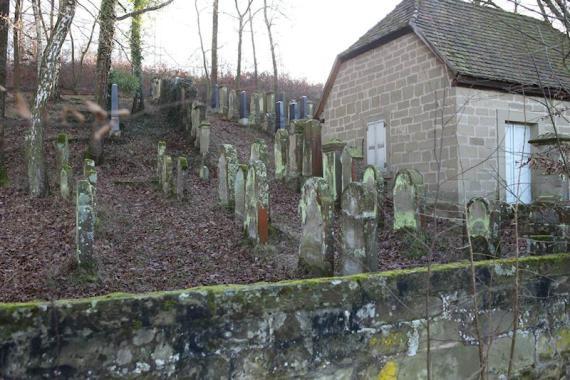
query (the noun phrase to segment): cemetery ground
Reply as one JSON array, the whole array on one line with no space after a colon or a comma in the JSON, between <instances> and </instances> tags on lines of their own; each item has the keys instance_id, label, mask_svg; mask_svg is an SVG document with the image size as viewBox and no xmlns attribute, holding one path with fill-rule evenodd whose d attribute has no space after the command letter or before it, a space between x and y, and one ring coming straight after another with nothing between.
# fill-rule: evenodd
<instances>
[{"instance_id":1,"label":"cemetery ground","mask_svg":"<svg viewBox=\"0 0 570 380\"><path fill-rule=\"evenodd\" d=\"M296 191L273 179L273 137L265 133L211 116L211 140L207 163L210 169L210 181L202 181L196 172L200 165L199 153L184 137L182 127L167 121L165 114L149 105L145 114L131 117L123 121L122 137L105 141L104 162L97 167L97 217L95 246L98 268L96 275L86 272L76 266L75 253L75 203L60 198L55 178L54 142L58 133L65 132L70 136L70 163L73 167L74 180L81 178L83 159L91 132L90 122L62 121L62 110L67 107L83 108L86 97L66 96L52 107L45 137L46 160L49 168L51 196L34 200L27 195L24 138L26 125L16 119L13 102L8 107L9 123L6 128L6 148L10 185L0 191L0 302L44 300L100 295L115 292L141 293L162 290L180 289L203 285L285 280L303 277L297 271L298 249L301 223L297 208L300 196ZM258 138L266 140L269 149L270 207L271 226L269 245L259 248L246 241L240 227L234 221L233 212L220 206L218 200L216 167L220 143L235 145L241 163L248 162L251 144ZM426 231L429 243L434 242L432 255L416 256L410 255L403 238L394 236L391 230L391 214L389 197L384 208L385 224L378 231L379 271L424 265L429 261L444 262L464 260L466 256L462 222L447 221L429 222ZM167 155L188 157L191 169L187 185L189 198L184 201L165 197L159 189L156 179L156 148L160 139L167 143ZM335 257L340 251L340 218L337 210L335 220ZM128 107L130 99L122 99L122 106ZM513 236L508 229L502 237Z\"/></svg>"}]
</instances>

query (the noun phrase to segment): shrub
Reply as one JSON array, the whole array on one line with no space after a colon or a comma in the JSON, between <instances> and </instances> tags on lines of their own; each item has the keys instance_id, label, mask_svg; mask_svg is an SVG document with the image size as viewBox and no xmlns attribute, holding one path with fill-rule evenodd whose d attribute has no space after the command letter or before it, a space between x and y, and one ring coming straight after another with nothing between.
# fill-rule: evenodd
<instances>
[{"instance_id":1,"label":"shrub","mask_svg":"<svg viewBox=\"0 0 570 380\"><path fill-rule=\"evenodd\" d=\"M109 83L113 83L118 85L119 90L125 95L133 96L137 89L139 85L139 81L137 77L130 73L126 71L120 70L112 70L109 79Z\"/></svg>"}]
</instances>

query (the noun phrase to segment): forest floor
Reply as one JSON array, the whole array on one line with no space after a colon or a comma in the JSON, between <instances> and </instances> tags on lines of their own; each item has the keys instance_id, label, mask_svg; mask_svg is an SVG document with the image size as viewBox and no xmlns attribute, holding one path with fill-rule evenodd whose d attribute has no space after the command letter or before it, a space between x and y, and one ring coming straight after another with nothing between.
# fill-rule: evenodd
<instances>
[{"instance_id":1,"label":"forest floor","mask_svg":"<svg viewBox=\"0 0 570 380\"><path fill-rule=\"evenodd\" d=\"M45 134L45 149L50 181L51 194L47 198L33 199L27 194L24 148L25 123L18 121L10 104L5 144L10 185L0 190L0 302L59 299L99 295L115 292L139 293L153 291L179 289L202 285L275 281L300 277L296 269L301 221L297 213L299 194L275 180L270 181L270 207L272 227L268 249L257 249L244 239L241 229L234 221L233 213L218 204L216 163L220 144L227 143L236 146L240 162L247 163L251 144L259 137L268 143L271 163L273 161L273 139L266 133L215 118L211 119L211 151L208 157L210 181L206 182L198 178L199 154L184 138L181 128L168 123L163 114L152 110L140 117L132 117L125 121L121 138L105 142L104 162L97 167L97 222L95 251L98 263L97 275L87 275L75 266L75 210L73 201L65 201L59 196L56 182L54 142L58 133L65 132L70 135L70 160L76 180L81 178L83 157L91 131L92 126L64 121L60 114L65 107L82 107L85 97L65 96L64 100L53 105ZM160 139L167 142L167 155L188 157L192 171L188 183L189 199L183 202L163 196L156 184L155 175L157 143ZM407 254L406 239L395 237L390 228L391 218L388 200L385 227L378 230L379 271L424 265L429 261L427 256L414 257ZM452 222L428 223L426 234L434 249L430 259L435 262L447 262L465 259L462 226ZM340 253L339 217L335 222L335 251ZM273 179L273 164L267 171ZM434 234L438 231L451 229L440 235Z\"/></svg>"}]
</instances>

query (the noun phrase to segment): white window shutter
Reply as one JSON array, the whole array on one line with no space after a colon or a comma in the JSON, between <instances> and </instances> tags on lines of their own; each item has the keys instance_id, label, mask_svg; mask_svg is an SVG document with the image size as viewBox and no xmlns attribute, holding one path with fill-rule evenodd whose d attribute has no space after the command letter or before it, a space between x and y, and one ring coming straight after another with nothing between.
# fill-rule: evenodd
<instances>
[{"instance_id":1,"label":"white window shutter","mask_svg":"<svg viewBox=\"0 0 570 380\"><path fill-rule=\"evenodd\" d=\"M384 121L380 121L376 126L376 166L381 169L386 169L386 130Z\"/></svg>"},{"instance_id":2,"label":"white window shutter","mask_svg":"<svg viewBox=\"0 0 570 380\"><path fill-rule=\"evenodd\" d=\"M376 165L376 129L374 123L369 123L367 127L367 138L366 142L367 150L367 165Z\"/></svg>"}]
</instances>

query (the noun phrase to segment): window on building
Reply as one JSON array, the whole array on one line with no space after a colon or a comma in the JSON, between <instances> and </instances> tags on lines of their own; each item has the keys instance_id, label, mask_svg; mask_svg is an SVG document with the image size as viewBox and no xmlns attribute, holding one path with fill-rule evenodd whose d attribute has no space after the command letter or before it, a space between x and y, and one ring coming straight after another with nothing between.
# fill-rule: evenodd
<instances>
[{"instance_id":1,"label":"window on building","mask_svg":"<svg viewBox=\"0 0 570 380\"><path fill-rule=\"evenodd\" d=\"M505 137L504 143L505 151L505 162L506 174L505 178L506 184L506 201L509 203L530 203L532 200L531 187L531 168L526 164L531 153L531 147L528 142L531 138L531 125L525 124L506 122Z\"/></svg>"},{"instance_id":2,"label":"window on building","mask_svg":"<svg viewBox=\"0 0 570 380\"><path fill-rule=\"evenodd\" d=\"M386 129L385 122L381 120L382 121L377 121L369 122L367 126L367 164L373 165L382 170L386 168Z\"/></svg>"}]
</instances>

